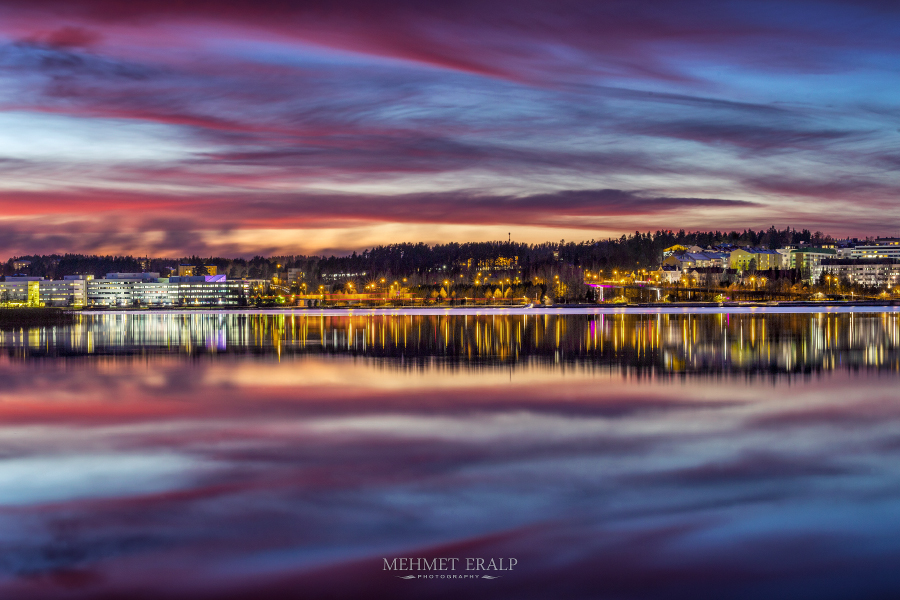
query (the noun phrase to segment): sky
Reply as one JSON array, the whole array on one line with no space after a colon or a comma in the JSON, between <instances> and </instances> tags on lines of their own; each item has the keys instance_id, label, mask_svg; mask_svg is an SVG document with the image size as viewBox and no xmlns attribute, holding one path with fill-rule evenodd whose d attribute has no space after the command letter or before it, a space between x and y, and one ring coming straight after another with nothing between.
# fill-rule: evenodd
<instances>
[{"instance_id":1,"label":"sky","mask_svg":"<svg viewBox=\"0 0 900 600\"><path fill-rule=\"evenodd\" d=\"M886 1L553 1L355 2L116 0L0 0L0 256L57 252L118 253L153 256L339 253L403 241L436 243L507 239L528 243L589 240L662 229L806 228L842 236L897 235L900 223L900 4Z\"/></svg>"}]
</instances>

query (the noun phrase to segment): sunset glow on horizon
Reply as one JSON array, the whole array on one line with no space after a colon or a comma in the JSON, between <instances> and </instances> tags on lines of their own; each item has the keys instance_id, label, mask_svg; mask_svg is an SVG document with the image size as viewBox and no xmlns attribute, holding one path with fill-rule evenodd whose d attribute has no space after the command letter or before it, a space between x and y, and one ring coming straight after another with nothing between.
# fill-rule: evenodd
<instances>
[{"instance_id":1,"label":"sunset glow on horizon","mask_svg":"<svg viewBox=\"0 0 900 600\"><path fill-rule=\"evenodd\" d=\"M596 239L662 229L808 228L836 236L897 235L900 225L898 4L885 2L499 2L416 4L409 2L204 2L80 0L0 1L0 255L71 252L164 256L340 253L401 241L436 243L507 239L523 242Z\"/></svg>"}]
</instances>

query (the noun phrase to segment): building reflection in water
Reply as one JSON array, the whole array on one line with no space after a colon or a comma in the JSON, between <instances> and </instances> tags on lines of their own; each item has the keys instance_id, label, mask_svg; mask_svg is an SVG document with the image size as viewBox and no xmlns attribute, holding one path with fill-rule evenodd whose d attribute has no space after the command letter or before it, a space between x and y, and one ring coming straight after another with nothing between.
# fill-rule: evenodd
<instances>
[{"instance_id":1,"label":"building reflection in water","mask_svg":"<svg viewBox=\"0 0 900 600\"><path fill-rule=\"evenodd\" d=\"M892 314L526 316L321 316L151 314L86 316L74 327L0 332L0 552L0 598L202 598L626 598L634 600L786 598L808 600L900 597L896 568L900 547L900 405L897 401L898 317ZM490 581L403 580L383 570L384 557L516 557L521 568Z\"/></svg>"},{"instance_id":2,"label":"building reflection in water","mask_svg":"<svg viewBox=\"0 0 900 600\"><path fill-rule=\"evenodd\" d=\"M142 315L118 314L82 316L77 324L68 327L23 329L0 332L0 339L11 357L147 353L192 355L255 354L277 359L299 355L342 355L378 358L386 365L409 368L437 362L446 367L513 367L532 364L621 369L636 373L799 373L861 368L894 371L900 370L900 315L893 313L736 314L578 315L513 315L423 316L419 315L335 316L276 314L150 314Z\"/></svg>"}]
</instances>

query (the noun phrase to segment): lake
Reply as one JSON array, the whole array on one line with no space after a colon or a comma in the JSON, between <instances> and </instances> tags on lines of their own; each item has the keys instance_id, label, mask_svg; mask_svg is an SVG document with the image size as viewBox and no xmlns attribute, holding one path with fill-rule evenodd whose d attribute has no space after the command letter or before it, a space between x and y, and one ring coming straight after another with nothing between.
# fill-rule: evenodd
<instances>
[{"instance_id":1,"label":"lake","mask_svg":"<svg viewBox=\"0 0 900 600\"><path fill-rule=\"evenodd\" d=\"M779 310L679 311L554 311L213 313L136 312L84 315L71 327L0 330L0 598L599 598L622 599L888 598L900 596L900 312Z\"/></svg>"}]
</instances>

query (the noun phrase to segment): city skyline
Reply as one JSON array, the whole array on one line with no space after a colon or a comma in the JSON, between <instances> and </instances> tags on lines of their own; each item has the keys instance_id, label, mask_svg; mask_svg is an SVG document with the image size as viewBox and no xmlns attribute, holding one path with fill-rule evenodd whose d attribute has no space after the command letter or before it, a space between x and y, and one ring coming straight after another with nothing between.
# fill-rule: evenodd
<instances>
[{"instance_id":1,"label":"city skyline","mask_svg":"<svg viewBox=\"0 0 900 600\"><path fill-rule=\"evenodd\" d=\"M780 228L795 222L837 237L896 236L900 222L897 138L897 6L883 2L602 3L456 3L419 9L408 3L180 3L36 0L28 3L0 1L0 70L6 86L0 97L0 211L0 256L71 251L104 254L241 256L291 254L339 254L405 239L434 243L513 239L525 243L597 239L662 229L715 230Z\"/></svg>"}]
</instances>

